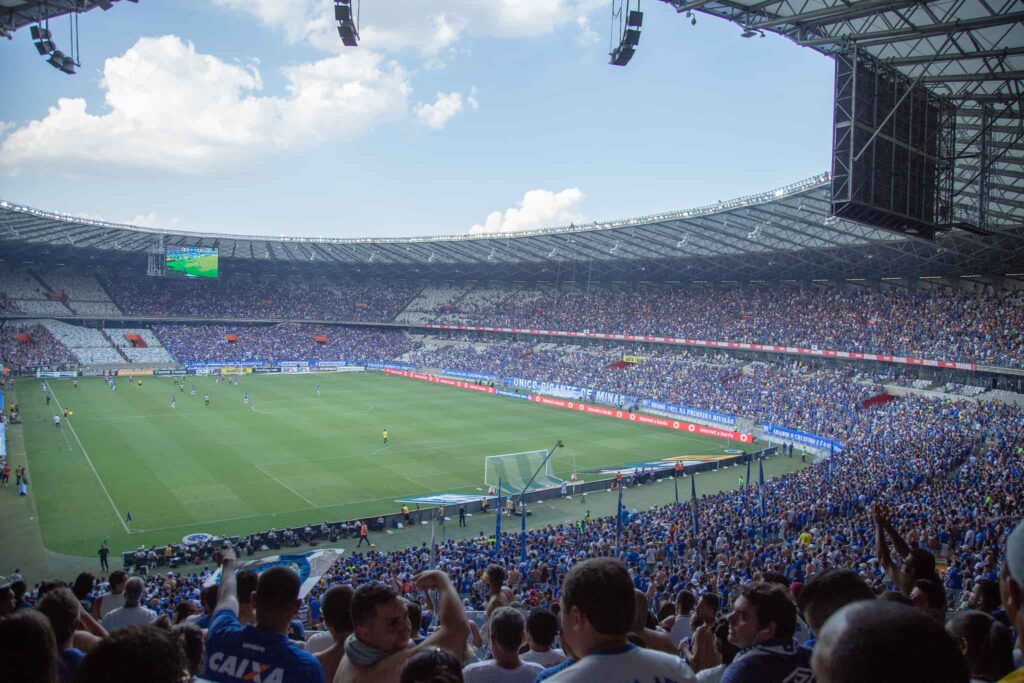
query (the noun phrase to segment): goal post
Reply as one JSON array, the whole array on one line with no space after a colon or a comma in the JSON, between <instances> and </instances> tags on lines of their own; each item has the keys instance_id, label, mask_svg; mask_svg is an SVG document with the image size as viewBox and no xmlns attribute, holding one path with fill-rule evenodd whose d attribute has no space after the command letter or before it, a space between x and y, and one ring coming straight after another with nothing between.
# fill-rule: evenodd
<instances>
[{"instance_id":1,"label":"goal post","mask_svg":"<svg viewBox=\"0 0 1024 683\"><path fill-rule=\"evenodd\" d=\"M502 493L516 495L544 489L560 487L565 480L555 473L555 456L547 460L543 468L534 479L528 490L524 490L531 478L541 465L548 453L547 449L524 452L489 456L485 456L484 484L491 490L497 491L500 482Z\"/></svg>"}]
</instances>

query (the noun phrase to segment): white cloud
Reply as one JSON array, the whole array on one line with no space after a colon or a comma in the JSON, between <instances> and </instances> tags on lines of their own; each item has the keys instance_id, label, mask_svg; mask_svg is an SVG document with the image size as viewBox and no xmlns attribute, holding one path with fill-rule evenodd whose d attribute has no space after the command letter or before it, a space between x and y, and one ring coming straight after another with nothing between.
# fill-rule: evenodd
<instances>
[{"instance_id":1,"label":"white cloud","mask_svg":"<svg viewBox=\"0 0 1024 683\"><path fill-rule=\"evenodd\" d=\"M557 193L549 190L537 189L526 192L516 206L503 211L494 211L489 214L483 224L477 224L471 227L469 233L474 234L528 230L583 222L584 216L577 210L585 195L579 188L569 188Z\"/></svg>"},{"instance_id":2,"label":"white cloud","mask_svg":"<svg viewBox=\"0 0 1024 683\"><path fill-rule=\"evenodd\" d=\"M606 6L606 0L447 0L440 4L444 11L426 12L423 0L389 0L385 2L365 3L360 16L360 46L390 52L412 50L420 53L428 67L437 67L465 35L530 38L549 34L565 26L578 25L587 36L590 24L580 25L579 20ZM291 43L307 42L322 50L336 52L343 49L337 34L331 5L323 0L214 0L217 4L235 11L247 13L282 34Z\"/></svg>"},{"instance_id":3,"label":"white cloud","mask_svg":"<svg viewBox=\"0 0 1024 683\"><path fill-rule=\"evenodd\" d=\"M416 118L421 124L436 130L443 128L450 120L464 109L464 99L462 94L457 92L445 93L437 92L435 101L429 104L425 103L418 104L415 108ZM474 96L475 92L475 87L470 95L465 99L472 109L476 109L480 106Z\"/></svg>"},{"instance_id":4,"label":"white cloud","mask_svg":"<svg viewBox=\"0 0 1024 683\"><path fill-rule=\"evenodd\" d=\"M41 120L33 121L9 133L0 146L0 168L12 173L35 164L94 164L98 162L185 172L200 172L272 149L285 149L324 140L352 140L381 122L406 117L411 89L403 68L371 51L362 49L281 70L287 82L285 96L260 95L264 86L257 66L236 66L197 51L194 46L170 34L159 38L142 38L122 55L106 60L101 83L109 113L89 113L84 99L61 98Z\"/></svg>"},{"instance_id":5,"label":"white cloud","mask_svg":"<svg viewBox=\"0 0 1024 683\"><path fill-rule=\"evenodd\" d=\"M129 225L144 227L168 229L175 229L179 226L179 221L177 217L172 217L168 219L164 219L156 212L151 212L144 214L140 214L123 222Z\"/></svg>"}]
</instances>

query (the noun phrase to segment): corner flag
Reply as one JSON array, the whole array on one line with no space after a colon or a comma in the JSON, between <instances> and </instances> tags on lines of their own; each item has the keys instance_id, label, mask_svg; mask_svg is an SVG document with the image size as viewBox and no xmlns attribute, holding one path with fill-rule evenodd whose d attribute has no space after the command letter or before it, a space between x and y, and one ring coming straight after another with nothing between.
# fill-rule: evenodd
<instances>
[{"instance_id":1,"label":"corner flag","mask_svg":"<svg viewBox=\"0 0 1024 683\"><path fill-rule=\"evenodd\" d=\"M133 518L132 515L129 510L126 515L126 522L131 522Z\"/></svg>"}]
</instances>

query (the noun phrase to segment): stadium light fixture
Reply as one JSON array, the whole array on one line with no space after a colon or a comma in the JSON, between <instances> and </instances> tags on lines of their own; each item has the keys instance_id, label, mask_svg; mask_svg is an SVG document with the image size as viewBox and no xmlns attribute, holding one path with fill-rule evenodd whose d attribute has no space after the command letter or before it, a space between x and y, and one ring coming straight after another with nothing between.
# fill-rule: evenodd
<instances>
[{"instance_id":1,"label":"stadium light fixture","mask_svg":"<svg viewBox=\"0 0 1024 683\"><path fill-rule=\"evenodd\" d=\"M30 32L34 45L41 56L45 56L50 54L56 49L52 39L52 34L50 30L41 26L32 26Z\"/></svg>"},{"instance_id":2,"label":"stadium light fixture","mask_svg":"<svg viewBox=\"0 0 1024 683\"><path fill-rule=\"evenodd\" d=\"M358 21L359 17L358 6L353 10L353 0L335 0L335 18L338 23L338 30L339 36L344 46L349 47L357 47L359 38L358 29Z\"/></svg>"},{"instance_id":3,"label":"stadium light fixture","mask_svg":"<svg viewBox=\"0 0 1024 683\"><path fill-rule=\"evenodd\" d=\"M625 18L624 23L621 28L619 45L610 52L610 64L617 66L626 66L634 55L640 39L643 18L643 14L640 8L639 0L637 0L636 9L631 9L632 0L626 0L625 5L620 5L618 12L613 12L613 26L616 16Z\"/></svg>"}]
</instances>

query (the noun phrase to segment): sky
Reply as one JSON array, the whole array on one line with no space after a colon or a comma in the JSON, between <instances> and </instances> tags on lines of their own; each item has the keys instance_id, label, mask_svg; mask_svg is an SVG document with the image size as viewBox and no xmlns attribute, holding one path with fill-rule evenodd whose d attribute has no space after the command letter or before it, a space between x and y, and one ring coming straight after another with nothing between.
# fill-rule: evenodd
<instances>
[{"instance_id":1,"label":"sky","mask_svg":"<svg viewBox=\"0 0 1024 683\"><path fill-rule=\"evenodd\" d=\"M742 38L736 25L698 13L696 26L662 1L645 0L641 43L628 67L609 66L611 0L361 0L359 48L341 46L330 0L142 0L79 16L81 68L73 77L53 69L36 51L26 27L0 46L0 198L38 208L107 221L181 230L279 236L384 237L478 233L548 227L684 209L772 189L826 171L830 163L833 61L779 37ZM67 51L69 19L50 21L57 48Z\"/></svg>"}]
</instances>

